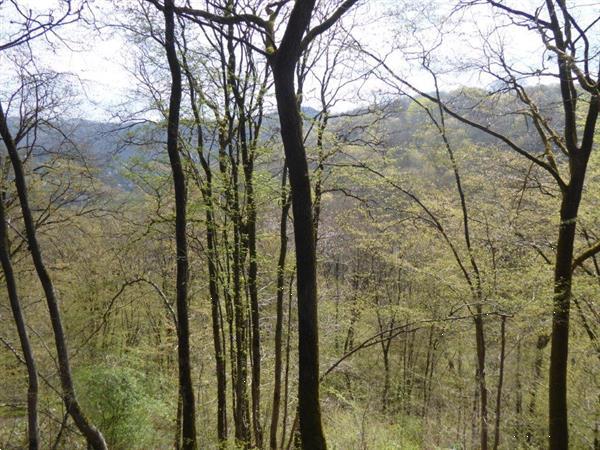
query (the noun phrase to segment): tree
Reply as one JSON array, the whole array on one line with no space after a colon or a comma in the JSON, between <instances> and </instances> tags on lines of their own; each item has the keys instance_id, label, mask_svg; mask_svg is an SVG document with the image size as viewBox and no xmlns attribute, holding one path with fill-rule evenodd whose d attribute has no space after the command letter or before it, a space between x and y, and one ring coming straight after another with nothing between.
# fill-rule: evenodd
<instances>
[{"instance_id":1,"label":"tree","mask_svg":"<svg viewBox=\"0 0 600 450\"><path fill-rule=\"evenodd\" d=\"M19 296L10 254L10 242L9 244L7 221L4 204L6 196L3 189L0 198L0 259L5 279L6 286L14 319L18 331L21 347L27 367L28 375L27 411L28 413L28 444L30 450L37 450L39 446L38 407L38 379L36 363L28 334Z\"/></svg>"},{"instance_id":2,"label":"tree","mask_svg":"<svg viewBox=\"0 0 600 450\"><path fill-rule=\"evenodd\" d=\"M502 91L512 92L525 109L518 112L530 119L539 137L540 157L512 137L470 116L465 109L426 93L400 76L382 58L372 55L390 76L427 99L438 103L449 116L494 138L529 161L532 165L545 171L554 179L561 193L560 218L554 262L554 289L550 367L548 424L551 450L568 449L567 371L569 342L569 313L572 296L572 284L573 270L585 260L600 251L600 245L596 242L575 257L576 227L588 163L593 146L600 102L598 75L593 66L597 55L591 33L597 25L595 18L579 17L563 0L547 0L542 7L532 12L492 0L459 2L459 8L487 5L500 17L504 17L508 24L536 33L545 48L539 67L524 69L507 55L504 48L496 46L489 36L482 45L483 57L477 68L498 82ZM543 110L530 95L524 80L538 78L542 75L556 78L560 85L564 127L558 128L545 116ZM426 62L431 54L431 49L422 50L419 57ZM554 63L554 71L546 66L546 57Z\"/></svg>"},{"instance_id":3,"label":"tree","mask_svg":"<svg viewBox=\"0 0 600 450\"><path fill-rule=\"evenodd\" d=\"M303 448L317 449L326 448L321 422L319 399L318 330L316 271L316 254L310 180L303 141L302 122L295 93L294 82L296 66L303 52L312 40L335 24L358 0L344 0L322 23L309 30L310 21L315 7L315 1L310 0L306 2L296 2L290 10L281 42L277 42L275 34L275 23L288 1L279 2L267 8L268 20L249 14L227 15L227 7L222 8L223 16L204 11L185 7L174 8L181 17L217 24L244 24L260 30L265 40L265 50L256 49L266 56L272 69L282 137L289 173L292 196L293 223L295 232L299 327L299 409L300 427ZM163 8L158 1L153 1L158 7Z\"/></svg>"},{"instance_id":4,"label":"tree","mask_svg":"<svg viewBox=\"0 0 600 450\"><path fill-rule=\"evenodd\" d=\"M29 203L26 180L22 163L12 136L9 130L6 117L0 106L0 134L7 149L13 169L17 191L25 225L27 240L31 255L39 280L43 287L54 333L64 402L70 414L90 445L95 449L102 450L106 449L106 444L102 435L87 419L80 407L74 389L66 340L59 307L52 281L43 259L41 249L37 239L35 223Z\"/></svg>"},{"instance_id":5,"label":"tree","mask_svg":"<svg viewBox=\"0 0 600 450\"><path fill-rule=\"evenodd\" d=\"M36 225L29 202L27 185L25 173L15 138L9 128L8 117L0 103L0 135L6 148L13 171L15 184L25 227L26 240L38 278L43 288L53 330L58 361L63 400L68 411L91 447L97 450L106 450L106 444L101 432L85 417L75 394L66 339L62 322L60 310L53 283L42 256L42 252L37 238ZM24 45L49 33L54 33L56 28L78 20L85 4L77 5L69 0L60 3L60 15L56 16L51 12L36 14L31 10L25 11L15 2L11 2L17 19L11 23L16 26L16 31L8 35L8 41L0 44L0 51L4 51ZM37 407L37 381L35 365L24 327L24 322L20 308L7 245L6 220L2 204L1 225L2 262L12 306L27 364L30 384L28 397L29 423L29 448L37 448L39 436L36 423ZM37 104L31 105L34 109L30 113L33 119L23 131L25 135L37 126L37 116L40 112L42 97L36 95ZM32 89L36 90L40 87L34 81ZM17 137L22 140L24 134Z\"/></svg>"},{"instance_id":6,"label":"tree","mask_svg":"<svg viewBox=\"0 0 600 450\"><path fill-rule=\"evenodd\" d=\"M173 0L167 0L163 11L165 19L165 38L164 43L171 74L171 89L168 114L167 131L167 149L171 166L175 197L176 220L175 227L177 271L177 285L176 289L179 380L179 393L182 406L182 450L195 450L197 446L195 404L195 400L192 381L190 355L190 338L188 308L188 290L189 272L187 234L187 191L185 174L179 152L179 120L182 92L182 80L181 69L176 50L175 35L175 23L174 4Z\"/></svg>"}]
</instances>

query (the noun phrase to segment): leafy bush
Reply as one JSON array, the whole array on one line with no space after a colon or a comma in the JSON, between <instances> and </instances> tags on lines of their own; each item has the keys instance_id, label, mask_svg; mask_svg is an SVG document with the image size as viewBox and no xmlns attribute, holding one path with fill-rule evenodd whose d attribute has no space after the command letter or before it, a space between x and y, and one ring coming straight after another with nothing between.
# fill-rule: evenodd
<instances>
[{"instance_id":1,"label":"leafy bush","mask_svg":"<svg viewBox=\"0 0 600 450\"><path fill-rule=\"evenodd\" d=\"M78 370L75 376L78 390L84 410L103 433L109 448L116 450L131 450L148 448L152 438L152 412L155 408L157 403L150 394L148 385L143 374L132 369L120 367L101 367L96 366Z\"/></svg>"}]
</instances>

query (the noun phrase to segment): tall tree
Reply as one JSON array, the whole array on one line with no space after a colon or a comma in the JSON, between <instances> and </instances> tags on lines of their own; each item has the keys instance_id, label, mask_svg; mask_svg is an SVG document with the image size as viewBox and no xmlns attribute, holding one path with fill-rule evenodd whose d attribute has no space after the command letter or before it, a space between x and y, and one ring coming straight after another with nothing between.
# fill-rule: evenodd
<instances>
[{"instance_id":1,"label":"tall tree","mask_svg":"<svg viewBox=\"0 0 600 450\"><path fill-rule=\"evenodd\" d=\"M106 450L106 443L102 434L89 420L82 411L74 389L68 349L60 309L53 282L47 269L37 237L36 224L29 201L28 190L25 172L14 136L9 127L7 114L0 103L0 136L7 151L14 175L14 180L25 227L25 239L34 264L35 270L44 292L52 326L58 359L59 373L62 390L62 397L67 410L90 447L96 450ZM60 27L74 22L80 19L85 3L68 0L58 2L56 11L41 12L31 8L26 9L11 1L12 10L8 13L11 17L10 26L5 29L0 37L0 51L22 48L32 51L31 42L55 32ZM23 316L19 306L17 289L7 244L8 244L4 205L2 205L0 242L2 246L1 257L11 304L17 325L28 371L29 381L28 406L29 424L29 447L35 448L39 447L39 432L37 426L37 379L36 368L31 348L27 338ZM40 98L36 90L35 96L38 103L33 106L34 110L26 113L32 115L33 119L18 137L22 139L29 132L35 132L39 119ZM38 87L37 83L33 83L35 91ZM3 197L0 202L5 202Z\"/></svg>"},{"instance_id":2,"label":"tall tree","mask_svg":"<svg viewBox=\"0 0 600 450\"><path fill-rule=\"evenodd\" d=\"M0 260L2 267L11 308L17 329L21 346L27 369L28 377L27 409L28 419L28 445L30 450L37 450L40 445L40 441L38 421L38 377L36 364L32 348L28 334L24 314L22 309L11 259L8 232L7 219L4 205L6 196L4 189L0 189Z\"/></svg>"},{"instance_id":3,"label":"tall tree","mask_svg":"<svg viewBox=\"0 0 600 450\"><path fill-rule=\"evenodd\" d=\"M174 4L173 0L167 0L163 9L165 21L165 38L164 43L171 76L171 86L167 124L167 148L172 174L175 196L175 211L176 267L177 271L176 290L179 382L179 392L182 409L182 450L195 450L197 446L195 402L191 373L190 342L190 336L188 310L188 290L189 272L187 234L187 191L186 180L179 152L179 121L182 93L182 80L181 69L176 50L175 35L175 23Z\"/></svg>"},{"instance_id":4,"label":"tall tree","mask_svg":"<svg viewBox=\"0 0 600 450\"><path fill-rule=\"evenodd\" d=\"M296 248L299 333L299 408L300 430L303 448L318 450L326 448L325 438L322 429L319 399L319 370L316 261L312 199L307 159L303 141L302 122L295 91L295 68L302 54L312 40L335 24L359 0L346 0L340 3L323 22L309 29L316 1L308 0L301 2L295 2L291 8L288 1L277 2L267 7L266 11L269 16L267 20L252 14L230 14L224 4L221 8L224 15L187 7L174 8L183 17L202 22L222 25L241 24L260 30L264 37L265 50L255 49L266 56L272 69L283 144L289 173L292 197L293 222ZM289 10L280 42L276 37L276 22L285 7ZM159 1L153 1L161 9Z\"/></svg>"},{"instance_id":5,"label":"tall tree","mask_svg":"<svg viewBox=\"0 0 600 450\"><path fill-rule=\"evenodd\" d=\"M0 135L6 147L12 165L15 183L25 226L26 236L34 266L45 295L53 330L58 358L59 372L62 390L63 400L68 411L79 429L85 437L89 445L95 450L106 450L107 446L102 433L92 424L82 411L75 393L66 339L58 301L53 283L42 256L42 252L37 237L35 222L29 202L27 184L24 169L14 140L8 126L6 116L0 104Z\"/></svg>"},{"instance_id":6,"label":"tall tree","mask_svg":"<svg viewBox=\"0 0 600 450\"><path fill-rule=\"evenodd\" d=\"M511 60L504 47L496 48L490 37L482 45L485 58L478 65L478 69L491 76L506 90L512 92L524 108L517 112L531 120L538 136L539 156L508 134L478 120L468 113L472 108L462 108L458 105L452 105L450 100L437 98L412 84L392 69L384 59L371 54L392 78L429 100L438 103L449 116L494 138L529 161L534 166L543 170L553 178L560 192L559 224L554 262L554 288L550 366L548 424L550 449L563 450L568 448L567 370L569 347L569 315L572 292L573 269L600 251L599 241L574 256L578 214L582 198L588 162L593 149L600 103L600 86L598 71L598 54L594 50L592 34L598 27L597 18L579 17L564 0L545 0L544 5L535 11L530 11L492 0L458 2L461 7L488 5L499 18L505 16L509 25L520 27L538 35L545 49L540 67L523 69ZM556 127L530 94L523 79L540 77L541 75L557 78L560 88L563 128ZM422 49L421 61L430 58L431 52ZM555 64L553 70L545 63L548 58ZM555 157L558 151L562 157Z\"/></svg>"}]
</instances>

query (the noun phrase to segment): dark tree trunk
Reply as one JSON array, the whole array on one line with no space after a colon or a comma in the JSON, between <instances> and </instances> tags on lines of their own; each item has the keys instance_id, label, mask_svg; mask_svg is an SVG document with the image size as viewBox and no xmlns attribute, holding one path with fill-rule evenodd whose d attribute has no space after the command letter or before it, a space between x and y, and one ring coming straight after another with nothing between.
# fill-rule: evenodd
<instances>
[{"instance_id":1,"label":"dark tree trunk","mask_svg":"<svg viewBox=\"0 0 600 450\"><path fill-rule=\"evenodd\" d=\"M318 338L316 263L313 214L308 166L303 141L301 117L298 108L294 88L294 76L295 60L286 64L276 63L273 68L276 95L281 127L281 133L288 165L292 192L292 204L296 254L299 336L299 409L300 429L303 448L314 450L326 449L326 445L321 423L321 414L319 402L319 371Z\"/></svg>"},{"instance_id":2,"label":"dark tree trunk","mask_svg":"<svg viewBox=\"0 0 600 450\"><path fill-rule=\"evenodd\" d=\"M535 414L537 395L537 387L542 377L543 356L543 352L547 345L550 339L548 335L539 335L536 345L536 356L534 362L534 373L528 409L530 420ZM533 430L531 424L529 424L526 436L526 441L528 444L532 442L533 438Z\"/></svg>"},{"instance_id":3,"label":"dark tree trunk","mask_svg":"<svg viewBox=\"0 0 600 450\"><path fill-rule=\"evenodd\" d=\"M549 391L549 426L550 450L568 450L567 393L567 373L570 305L572 284L572 265L576 228L577 212L581 195L581 189L568 188L568 192L564 194L561 207L560 224L555 265L554 281L555 285L551 343Z\"/></svg>"},{"instance_id":4,"label":"dark tree trunk","mask_svg":"<svg viewBox=\"0 0 600 450\"><path fill-rule=\"evenodd\" d=\"M37 450L39 446L38 409L38 379L36 365L27 330L23 313L18 294L16 280L14 274L10 256L7 224L4 203L4 193L0 191L0 259L5 278L6 287L14 320L16 325L21 347L26 365L28 376L27 411L28 419L28 448L31 450Z\"/></svg>"},{"instance_id":5,"label":"dark tree trunk","mask_svg":"<svg viewBox=\"0 0 600 450\"><path fill-rule=\"evenodd\" d=\"M284 375L284 392L283 407L282 428L280 448L284 449L287 428L288 418L289 396L289 384L290 366L291 344L292 307L293 293L293 283L294 277L291 275L288 290L287 320L286 339L285 360Z\"/></svg>"},{"instance_id":6,"label":"dark tree trunk","mask_svg":"<svg viewBox=\"0 0 600 450\"><path fill-rule=\"evenodd\" d=\"M279 49L271 60L277 105L281 128L281 134L289 173L292 197L293 222L296 253L297 276L299 351L299 390L298 407L301 439L303 449L318 450L327 448L322 426L319 398L319 356L317 298L316 254L310 180L306 154L303 142L302 121L295 93L294 84L295 69L302 50L301 45L302 38L309 25L315 1L306 0L302 2L296 2L292 11Z\"/></svg>"},{"instance_id":7,"label":"dark tree trunk","mask_svg":"<svg viewBox=\"0 0 600 450\"><path fill-rule=\"evenodd\" d=\"M516 364L515 379L515 410L516 422L514 430L515 435L514 436L516 442L519 442L523 433L522 434L523 426L523 397L522 393L521 372L521 341L519 340L517 344Z\"/></svg>"},{"instance_id":8,"label":"dark tree trunk","mask_svg":"<svg viewBox=\"0 0 600 450\"><path fill-rule=\"evenodd\" d=\"M487 406L488 400L488 393L486 383L485 364L486 366L486 349L484 337L484 326L481 305L479 304L477 308L477 314L475 318L476 345L477 359L477 368L476 375L479 391L480 423L480 446L481 450L487 450L488 446L488 410Z\"/></svg>"},{"instance_id":9,"label":"dark tree trunk","mask_svg":"<svg viewBox=\"0 0 600 450\"><path fill-rule=\"evenodd\" d=\"M194 117L197 136L197 154L206 178L203 184L199 170L190 157L190 163L193 169L197 186L201 191L206 211L205 215L206 223L206 238L208 258L209 288L211 307L211 314L213 338L213 343L215 354L215 369L217 381L217 436L220 446L225 446L228 434L227 425L226 378L226 353L218 283L219 273L218 267L217 230L214 208L212 170L209 163L204 154L204 139L201 116L197 100L197 83L189 68L185 52L182 52L182 64L189 86L190 104Z\"/></svg>"},{"instance_id":10,"label":"dark tree trunk","mask_svg":"<svg viewBox=\"0 0 600 450\"><path fill-rule=\"evenodd\" d=\"M236 165L232 164L232 180L234 187L232 194L232 198L233 226L234 239L232 260L233 284L233 307L235 327L235 349L236 377L235 384L236 406L235 410L236 420L236 440L245 448L249 447L251 438L249 402L247 390L248 368L248 348L247 305L242 294L242 246L240 208L237 186L238 182Z\"/></svg>"},{"instance_id":11,"label":"dark tree trunk","mask_svg":"<svg viewBox=\"0 0 600 450\"><path fill-rule=\"evenodd\" d=\"M164 9L165 25L165 47L171 75L171 87L167 128L167 147L172 173L175 195L175 207L176 211L175 226L176 250L176 289L178 352L179 386L182 405L182 450L193 450L197 448L197 443L195 417L195 403L191 374L191 369L188 306L188 280L189 276L187 240L186 230L187 226L186 210L187 204L186 182L178 147L179 123L182 89L181 70L177 56L175 42L174 6L172 0L166 0Z\"/></svg>"},{"instance_id":12,"label":"dark tree trunk","mask_svg":"<svg viewBox=\"0 0 600 450\"><path fill-rule=\"evenodd\" d=\"M506 343L506 315L501 315L501 334L499 366L499 375L496 400L496 406L495 427L493 449L497 450L499 445L500 439L501 406L503 382L504 378L505 347Z\"/></svg>"},{"instance_id":13,"label":"dark tree trunk","mask_svg":"<svg viewBox=\"0 0 600 450\"><path fill-rule=\"evenodd\" d=\"M252 359L252 369L251 373L252 383L251 393L252 399L252 421L256 444L257 448L262 448L262 430L260 416L261 357L260 338L260 315L258 299L257 276L258 269L257 250L256 222L257 218L254 189L254 149L249 147L245 130L246 124L243 101L239 106L240 116L240 121L239 125L246 195L247 217L245 227L246 242L249 260L248 267L247 284L250 300L251 341Z\"/></svg>"},{"instance_id":14,"label":"dark tree trunk","mask_svg":"<svg viewBox=\"0 0 600 450\"><path fill-rule=\"evenodd\" d=\"M318 238L319 224L322 206L323 176L325 159L323 145L323 137L329 121L329 114L324 101L322 101L323 111L321 112L322 116L319 120L317 127L317 141L316 143L318 151L318 158L317 167L315 173L315 186L314 191L315 195L314 208L314 223L315 243L318 244Z\"/></svg>"},{"instance_id":15,"label":"dark tree trunk","mask_svg":"<svg viewBox=\"0 0 600 450\"><path fill-rule=\"evenodd\" d=\"M287 220L290 207L290 197L287 192L286 186L287 170L287 166L284 165L282 177L281 190L281 198L282 204L280 222L280 242L279 255L277 269L277 287L276 310L274 380L272 414L270 432L270 448L273 450L277 449L277 433L278 429L281 394L282 354L283 320L283 307L285 275L285 266L287 251Z\"/></svg>"},{"instance_id":16,"label":"dark tree trunk","mask_svg":"<svg viewBox=\"0 0 600 450\"><path fill-rule=\"evenodd\" d=\"M211 309L213 336L213 341L215 353L216 372L217 382L217 432L219 443L222 444L227 440L227 413L226 390L226 373L225 352L224 343L222 339L222 320L220 312L220 301L217 280L218 275L217 270L216 227L213 212L213 207L211 183L210 178L207 177L206 186L206 205L207 209L206 214L206 235L209 258L208 264L209 274L209 290L211 298Z\"/></svg>"},{"instance_id":17,"label":"dark tree trunk","mask_svg":"<svg viewBox=\"0 0 600 450\"><path fill-rule=\"evenodd\" d=\"M386 412L389 407L389 400L390 378L390 372L389 349L390 349L391 339L389 339L382 342L382 351L384 367L384 385L382 395L382 412Z\"/></svg>"},{"instance_id":18,"label":"dark tree trunk","mask_svg":"<svg viewBox=\"0 0 600 450\"><path fill-rule=\"evenodd\" d=\"M434 328L435 327L431 326L429 332L426 359L425 372L423 376L423 403L422 408L421 417L426 418L427 408L427 395L428 387L429 371L432 366L433 352L433 336Z\"/></svg>"},{"instance_id":19,"label":"dark tree trunk","mask_svg":"<svg viewBox=\"0 0 600 450\"><path fill-rule=\"evenodd\" d=\"M549 380L549 450L567 450L569 445L568 430L567 377L570 302L572 290L573 255L577 217L583 189L588 161L592 150L600 104L600 93L595 80L593 90L588 90L591 94L579 147L578 142L577 92L574 83L574 75L570 38L570 22L561 28L554 1L546 0L550 21L549 25L557 48L557 61L565 121L564 132L564 140L569 158L570 179L567 185L563 187L559 230L556 253L554 279L554 293ZM568 14L565 3L557 1L562 16L566 18Z\"/></svg>"},{"instance_id":20,"label":"dark tree trunk","mask_svg":"<svg viewBox=\"0 0 600 450\"><path fill-rule=\"evenodd\" d=\"M570 305L572 294L573 257L577 217L583 189L587 165L591 151L595 128L588 124L595 124L597 118L599 101L596 96L590 104L586 129L587 133L583 138L581 147L572 151L570 162L571 178L563 193L560 214L560 222L555 263L554 282L554 303L552 323L551 349L549 375L549 433L551 450L568 450L567 366L568 358L569 324Z\"/></svg>"},{"instance_id":21,"label":"dark tree trunk","mask_svg":"<svg viewBox=\"0 0 600 450\"><path fill-rule=\"evenodd\" d=\"M67 346L58 300L55 293L53 284L44 262L36 234L35 224L29 203L25 174L18 152L7 125L3 110L0 105L0 134L6 146L13 168L16 186L24 221L27 241L37 275L44 291L54 335L58 361L63 400L68 411L72 417L77 427L84 436L89 445L95 450L106 450L107 446L102 433L90 423L88 419L83 413L77 399L73 383Z\"/></svg>"}]
</instances>

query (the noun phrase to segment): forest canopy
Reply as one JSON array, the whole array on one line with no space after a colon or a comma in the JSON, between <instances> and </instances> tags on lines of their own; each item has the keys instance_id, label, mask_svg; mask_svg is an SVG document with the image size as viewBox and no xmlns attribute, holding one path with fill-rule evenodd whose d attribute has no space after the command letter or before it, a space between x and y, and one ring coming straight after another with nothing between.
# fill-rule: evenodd
<instances>
[{"instance_id":1,"label":"forest canopy","mask_svg":"<svg viewBox=\"0 0 600 450\"><path fill-rule=\"evenodd\" d=\"M600 164L598 118L600 103L600 9L596 2L556 0L279 0L0 0L0 449L304 449L600 449Z\"/></svg>"}]
</instances>

